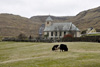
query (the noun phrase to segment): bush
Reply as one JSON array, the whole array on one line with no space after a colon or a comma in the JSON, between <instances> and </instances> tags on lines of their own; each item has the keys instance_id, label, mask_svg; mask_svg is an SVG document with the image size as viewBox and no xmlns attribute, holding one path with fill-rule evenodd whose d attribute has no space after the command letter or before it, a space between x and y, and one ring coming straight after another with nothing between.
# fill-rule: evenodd
<instances>
[{"instance_id":1,"label":"bush","mask_svg":"<svg viewBox=\"0 0 100 67\"><path fill-rule=\"evenodd\" d=\"M98 42L100 37L98 36L87 36L85 37L79 37L67 38L63 38L62 42L63 41L66 42L76 42L74 41L83 42Z\"/></svg>"},{"instance_id":2,"label":"bush","mask_svg":"<svg viewBox=\"0 0 100 67\"><path fill-rule=\"evenodd\" d=\"M70 34L68 34L64 36L62 40L65 41L67 40L68 41L72 39L74 37Z\"/></svg>"},{"instance_id":3,"label":"bush","mask_svg":"<svg viewBox=\"0 0 100 67\"><path fill-rule=\"evenodd\" d=\"M1 39L3 40L1 41L15 41L17 39L13 37L5 37Z\"/></svg>"},{"instance_id":4,"label":"bush","mask_svg":"<svg viewBox=\"0 0 100 67\"><path fill-rule=\"evenodd\" d=\"M18 35L18 39L21 40L26 40L27 38L28 37L24 34L22 33Z\"/></svg>"},{"instance_id":5,"label":"bush","mask_svg":"<svg viewBox=\"0 0 100 67\"><path fill-rule=\"evenodd\" d=\"M30 40L33 38L31 35L27 38Z\"/></svg>"},{"instance_id":6,"label":"bush","mask_svg":"<svg viewBox=\"0 0 100 67\"><path fill-rule=\"evenodd\" d=\"M65 38L70 38L74 37L70 34L68 34L63 37Z\"/></svg>"}]
</instances>

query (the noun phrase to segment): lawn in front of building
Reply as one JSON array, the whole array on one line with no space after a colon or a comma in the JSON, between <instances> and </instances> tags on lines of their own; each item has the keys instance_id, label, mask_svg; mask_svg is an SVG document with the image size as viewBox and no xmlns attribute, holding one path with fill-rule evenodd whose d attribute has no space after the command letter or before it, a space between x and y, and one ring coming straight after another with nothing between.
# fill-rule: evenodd
<instances>
[{"instance_id":1,"label":"lawn in front of building","mask_svg":"<svg viewBox=\"0 0 100 67\"><path fill-rule=\"evenodd\" d=\"M42 43L26 42L0 42L0 67L100 67L100 43L88 42L67 42L51 43ZM67 52L60 52L59 50L57 51L53 51L51 50L53 46L53 45L60 44L62 43L64 44L68 44L67 45L69 49L69 51Z\"/></svg>"}]
</instances>

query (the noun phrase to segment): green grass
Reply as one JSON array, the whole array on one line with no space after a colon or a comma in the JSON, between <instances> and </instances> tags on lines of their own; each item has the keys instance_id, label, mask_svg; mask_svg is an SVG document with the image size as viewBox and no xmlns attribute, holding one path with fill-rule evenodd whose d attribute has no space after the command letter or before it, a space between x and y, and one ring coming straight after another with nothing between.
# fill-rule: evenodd
<instances>
[{"instance_id":1,"label":"green grass","mask_svg":"<svg viewBox=\"0 0 100 67\"><path fill-rule=\"evenodd\" d=\"M1 42L3 37L1 36L0 36L0 40Z\"/></svg>"},{"instance_id":2,"label":"green grass","mask_svg":"<svg viewBox=\"0 0 100 67\"><path fill-rule=\"evenodd\" d=\"M59 50L55 52L54 52L51 50L52 46L56 44L61 44L59 43L41 43L25 42L0 42L0 67L100 67L100 43L86 42L63 42L65 45L66 43L69 49L69 51L67 52L60 52Z\"/></svg>"},{"instance_id":3,"label":"green grass","mask_svg":"<svg viewBox=\"0 0 100 67\"><path fill-rule=\"evenodd\" d=\"M100 36L100 34L88 34L85 36Z\"/></svg>"}]
</instances>

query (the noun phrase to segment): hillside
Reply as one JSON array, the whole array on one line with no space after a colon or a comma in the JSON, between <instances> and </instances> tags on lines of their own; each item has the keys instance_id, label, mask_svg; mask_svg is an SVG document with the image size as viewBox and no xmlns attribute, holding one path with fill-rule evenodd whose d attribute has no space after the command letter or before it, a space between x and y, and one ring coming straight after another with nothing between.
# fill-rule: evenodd
<instances>
[{"instance_id":1,"label":"hillside","mask_svg":"<svg viewBox=\"0 0 100 67\"><path fill-rule=\"evenodd\" d=\"M0 14L0 36L17 36L21 33L23 33L28 36L31 35L37 35L38 31L36 30L38 27L40 25L32 22L27 18L22 17L17 15L7 14ZM34 32L35 32L35 33L34 34Z\"/></svg>"},{"instance_id":2,"label":"hillside","mask_svg":"<svg viewBox=\"0 0 100 67\"><path fill-rule=\"evenodd\" d=\"M92 27L100 29L100 7L99 7L92 9L81 12L74 17L69 20L66 21L71 21L72 22L76 25L82 30L84 30L90 27Z\"/></svg>"},{"instance_id":3,"label":"hillside","mask_svg":"<svg viewBox=\"0 0 100 67\"><path fill-rule=\"evenodd\" d=\"M75 16L71 16L67 17L69 16L61 17L51 16L51 17L54 21L52 22L71 22L77 26L80 30L85 30L90 27L94 27L95 28L100 29L100 7L96 7L98 8L95 8L87 10L81 12ZM34 16L30 18L31 21L39 23L44 23L46 18L49 16Z\"/></svg>"},{"instance_id":4,"label":"hillside","mask_svg":"<svg viewBox=\"0 0 100 67\"><path fill-rule=\"evenodd\" d=\"M30 18L30 20L36 23L45 23L45 21L49 15L45 15L47 16L34 16ZM51 17L53 20L53 22L63 22L67 20L71 20L69 19L74 17L72 16L63 16L59 17L55 16L51 16Z\"/></svg>"},{"instance_id":5,"label":"hillside","mask_svg":"<svg viewBox=\"0 0 100 67\"><path fill-rule=\"evenodd\" d=\"M34 16L30 18L27 18L16 15L10 14L0 14L0 36L17 36L21 33L23 33L27 35L27 36L31 35L35 37L38 36L38 32L40 25L45 23L45 21L48 16L49 15L43 16ZM81 12L75 16L61 16L63 17L51 16L51 17L54 21L52 22L71 22L77 26L81 31L84 30L85 30L90 27L94 27L95 28L100 29L100 7L96 7L98 8L95 8L87 10Z\"/></svg>"}]
</instances>

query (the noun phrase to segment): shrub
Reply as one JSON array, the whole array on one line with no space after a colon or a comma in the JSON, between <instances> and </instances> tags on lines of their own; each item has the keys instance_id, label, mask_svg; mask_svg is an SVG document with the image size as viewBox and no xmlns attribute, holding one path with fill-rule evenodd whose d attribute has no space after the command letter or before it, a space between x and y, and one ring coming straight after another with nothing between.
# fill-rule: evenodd
<instances>
[{"instance_id":1,"label":"shrub","mask_svg":"<svg viewBox=\"0 0 100 67\"><path fill-rule=\"evenodd\" d=\"M17 39L14 37L6 37L2 38L2 41L15 41Z\"/></svg>"},{"instance_id":2,"label":"shrub","mask_svg":"<svg viewBox=\"0 0 100 67\"><path fill-rule=\"evenodd\" d=\"M64 36L62 40L63 41L71 41L73 37L71 34L68 34Z\"/></svg>"},{"instance_id":3,"label":"shrub","mask_svg":"<svg viewBox=\"0 0 100 67\"><path fill-rule=\"evenodd\" d=\"M32 38L31 34L28 38L29 38L30 41Z\"/></svg>"},{"instance_id":4,"label":"shrub","mask_svg":"<svg viewBox=\"0 0 100 67\"><path fill-rule=\"evenodd\" d=\"M74 37L70 34L68 34L63 37L65 38L70 38Z\"/></svg>"},{"instance_id":5,"label":"shrub","mask_svg":"<svg viewBox=\"0 0 100 67\"><path fill-rule=\"evenodd\" d=\"M82 34L86 34L86 30L84 30L80 33Z\"/></svg>"},{"instance_id":6,"label":"shrub","mask_svg":"<svg viewBox=\"0 0 100 67\"><path fill-rule=\"evenodd\" d=\"M22 33L18 35L18 39L22 40L26 40L27 38L28 37L24 34Z\"/></svg>"}]
</instances>

